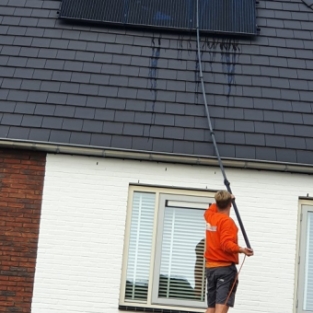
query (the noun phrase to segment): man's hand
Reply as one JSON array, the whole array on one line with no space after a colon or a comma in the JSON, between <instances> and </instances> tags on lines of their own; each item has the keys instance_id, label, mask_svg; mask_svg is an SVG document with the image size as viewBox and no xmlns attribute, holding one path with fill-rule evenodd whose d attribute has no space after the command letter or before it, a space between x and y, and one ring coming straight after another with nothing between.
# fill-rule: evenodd
<instances>
[{"instance_id":1,"label":"man's hand","mask_svg":"<svg viewBox=\"0 0 313 313\"><path fill-rule=\"evenodd\" d=\"M249 248L245 248L239 247L239 253L243 253L247 256L253 256L254 254L253 250Z\"/></svg>"}]
</instances>

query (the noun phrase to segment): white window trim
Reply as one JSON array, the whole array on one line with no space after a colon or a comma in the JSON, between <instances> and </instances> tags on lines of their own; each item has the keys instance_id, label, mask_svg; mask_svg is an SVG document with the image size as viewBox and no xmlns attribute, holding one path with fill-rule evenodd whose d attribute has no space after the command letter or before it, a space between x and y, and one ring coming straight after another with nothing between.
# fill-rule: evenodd
<instances>
[{"instance_id":1,"label":"white window trim","mask_svg":"<svg viewBox=\"0 0 313 313\"><path fill-rule=\"evenodd\" d=\"M304 233L303 224L306 220L304 217L303 206L311 206L313 211L313 198L305 199L299 199L299 204L297 230L298 228L297 237L297 243L298 241L297 247L296 260L295 265L296 263L295 276L295 291L294 312L296 313L303 312L301 307L303 304L303 294L304 286L302 281L300 286L300 280L302 277L302 272L305 270L303 265L304 259L302 249L303 249L302 242L302 236ZM304 311L309 313L312 311ZM305 224L305 231L307 227Z\"/></svg>"},{"instance_id":2,"label":"white window trim","mask_svg":"<svg viewBox=\"0 0 313 313\"><path fill-rule=\"evenodd\" d=\"M119 306L125 306L143 308L167 309L181 311L199 312L203 313L203 307L201 308L176 306L169 306L157 304L152 304L153 300L152 298L153 282L155 270L156 247L155 243L157 239L157 226L159 222L159 194L166 194L170 196L181 196L209 198L213 200L216 190L196 190L182 189L170 187L158 187L148 186L130 185L129 187L126 222L124 237L125 239L130 234L132 211L133 196L134 192L152 192L156 193L156 197L154 215L154 224L152 240L153 243L152 248L150 262L150 270L148 288L149 289L147 303L138 300L134 301L126 301L124 300L127 272L129 240L124 239L123 262L121 277ZM197 202L201 202L198 198Z\"/></svg>"}]
</instances>

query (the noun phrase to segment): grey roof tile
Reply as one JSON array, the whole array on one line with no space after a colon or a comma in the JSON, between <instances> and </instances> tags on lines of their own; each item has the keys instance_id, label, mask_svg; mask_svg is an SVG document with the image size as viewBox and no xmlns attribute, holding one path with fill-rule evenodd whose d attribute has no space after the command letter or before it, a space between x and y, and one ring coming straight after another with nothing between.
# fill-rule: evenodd
<instances>
[{"instance_id":1,"label":"grey roof tile","mask_svg":"<svg viewBox=\"0 0 313 313\"><path fill-rule=\"evenodd\" d=\"M132 149L137 150L142 150L151 151L153 146L153 140L150 138L146 138L134 137L132 140Z\"/></svg>"},{"instance_id":2,"label":"grey roof tile","mask_svg":"<svg viewBox=\"0 0 313 313\"><path fill-rule=\"evenodd\" d=\"M20 89L22 82L22 80L20 79L4 78L1 85L1 88L16 89Z\"/></svg>"},{"instance_id":3,"label":"grey roof tile","mask_svg":"<svg viewBox=\"0 0 313 313\"><path fill-rule=\"evenodd\" d=\"M65 93L72 94L76 94L80 91L79 90L80 85L75 83L72 83L62 82L60 88L60 92Z\"/></svg>"},{"instance_id":4,"label":"grey roof tile","mask_svg":"<svg viewBox=\"0 0 313 313\"><path fill-rule=\"evenodd\" d=\"M256 159L259 160L277 160L276 151L274 148L268 148L260 147L256 147Z\"/></svg>"},{"instance_id":5,"label":"grey roof tile","mask_svg":"<svg viewBox=\"0 0 313 313\"><path fill-rule=\"evenodd\" d=\"M174 144L173 145L173 140L157 139L153 139L153 150L155 151L166 152L170 153L173 152L173 148Z\"/></svg>"},{"instance_id":6,"label":"grey roof tile","mask_svg":"<svg viewBox=\"0 0 313 313\"><path fill-rule=\"evenodd\" d=\"M113 135L112 138L112 145L113 145L118 148L129 149L132 147L132 142L133 138L131 137L127 137L123 136Z\"/></svg>"},{"instance_id":7,"label":"grey roof tile","mask_svg":"<svg viewBox=\"0 0 313 313\"><path fill-rule=\"evenodd\" d=\"M101 64L95 63L89 63L85 62L83 65L83 70L84 72L93 73L100 73L101 71Z\"/></svg>"},{"instance_id":8,"label":"grey roof tile","mask_svg":"<svg viewBox=\"0 0 313 313\"><path fill-rule=\"evenodd\" d=\"M0 125L0 137L5 138L8 136L9 131L10 127L8 126L4 126Z\"/></svg>"},{"instance_id":9,"label":"grey roof tile","mask_svg":"<svg viewBox=\"0 0 313 313\"><path fill-rule=\"evenodd\" d=\"M44 68L45 67L47 69L58 70L62 70L64 67L64 63L66 63L62 60L48 60L50 59L46 60Z\"/></svg>"},{"instance_id":10,"label":"grey roof tile","mask_svg":"<svg viewBox=\"0 0 313 313\"><path fill-rule=\"evenodd\" d=\"M22 47L10 46L4 46L1 51L1 54L6 55L12 56L13 55L19 55L21 48Z\"/></svg>"},{"instance_id":11,"label":"grey roof tile","mask_svg":"<svg viewBox=\"0 0 313 313\"><path fill-rule=\"evenodd\" d=\"M14 73L14 77L23 78L31 78L33 77L34 71L33 69L21 68L17 68Z\"/></svg>"},{"instance_id":12,"label":"grey roof tile","mask_svg":"<svg viewBox=\"0 0 313 313\"><path fill-rule=\"evenodd\" d=\"M193 128L195 125L195 118L192 116L181 116L177 115L176 117L175 115L175 126L180 127Z\"/></svg>"},{"instance_id":13,"label":"grey roof tile","mask_svg":"<svg viewBox=\"0 0 313 313\"><path fill-rule=\"evenodd\" d=\"M39 51L38 57L39 56L41 58L52 58L52 59L56 58L58 51L57 49L40 48Z\"/></svg>"},{"instance_id":14,"label":"grey roof tile","mask_svg":"<svg viewBox=\"0 0 313 313\"><path fill-rule=\"evenodd\" d=\"M6 90L0 89L0 100L6 100L7 99L9 94L9 90Z\"/></svg>"},{"instance_id":15,"label":"grey roof tile","mask_svg":"<svg viewBox=\"0 0 313 313\"><path fill-rule=\"evenodd\" d=\"M286 148L295 149L306 149L306 143L304 138L291 137L287 136L285 138Z\"/></svg>"},{"instance_id":16,"label":"grey roof tile","mask_svg":"<svg viewBox=\"0 0 313 313\"><path fill-rule=\"evenodd\" d=\"M28 139L29 134L30 130L31 129L18 127L11 126L9 129L8 136L9 138L16 139Z\"/></svg>"},{"instance_id":17,"label":"grey roof tile","mask_svg":"<svg viewBox=\"0 0 313 313\"><path fill-rule=\"evenodd\" d=\"M292 162L292 163L296 162L296 151L293 151L289 149L276 149L277 159L281 160L283 162Z\"/></svg>"},{"instance_id":18,"label":"grey roof tile","mask_svg":"<svg viewBox=\"0 0 313 313\"><path fill-rule=\"evenodd\" d=\"M89 119L93 119L95 116L95 109L87 108L83 108L79 107L75 109L75 115L74 113L75 118L79 118L84 119L84 118Z\"/></svg>"},{"instance_id":19,"label":"grey roof tile","mask_svg":"<svg viewBox=\"0 0 313 313\"><path fill-rule=\"evenodd\" d=\"M48 95L47 99L47 103L56 104L65 104L70 96L65 95L67 94L55 93L49 92Z\"/></svg>"},{"instance_id":20,"label":"grey roof tile","mask_svg":"<svg viewBox=\"0 0 313 313\"><path fill-rule=\"evenodd\" d=\"M103 132L107 134L122 134L123 130L124 123L110 122L105 122L103 126Z\"/></svg>"},{"instance_id":21,"label":"grey roof tile","mask_svg":"<svg viewBox=\"0 0 313 313\"><path fill-rule=\"evenodd\" d=\"M213 121L213 125L214 129L218 130L227 131L234 131L235 129L235 121L231 119L214 119ZM202 128L208 128L208 122L207 120L203 118L203 124Z\"/></svg>"},{"instance_id":22,"label":"grey roof tile","mask_svg":"<svg viewBox=\"0 0 313 313\"><path fill-rule=\"evenodd\" d=\"M297 158L294 162L297 162L303 164L312 164L312 153L309 151L296 150Z\"/></svg>"},{"instance_id":23,"label":"grey roof tile","mask_svg":"<svg viewBox=\"0 0 313 313\"><path fill-rule=\"evenodd\" d=\"M7 65L17 67L25 67L27 63L28 59L23 57L9 57L9 59Z\"/></svg>"},{"instance_id":24,"label":"grey roof tile","mask_svg":"<svg viewBox=\"0 0 313 313\"><path fill-rule=\"evenodd\" d=\"M95 116L95 120L108 121L112 121L114 120L115 112L114 110L108 110L100 109L96 109Z\"/></svg>"},{"instance_id":25,"label":"grey roof tile","mask_svg":"<svg viewBox=\"0 0 313 313\"><path fill-rule=\"evenodd\" d=\"M295 132L295 136L298 136L299 138L308 137L313 137L313 130L312 126L302 125L294 125Z\"/></svg>"},{"instance_id":26,"label":"grey roof tile","mask_svg":"<svg viewBox=\"0 0 313 313\"><path fill-rule=\"evenodd\" d=\"M302 124L303 122L303 115L299 113L297 113L283 112L283 120L285 123L298 124Z\"/></svg>"},{"instance_id":27,"label":"grey roof tile","mask_svg":"<svg viewBox=\"0 0 313 313\"><path fill-rule=\"evenodd\" d=\"M2 118L1 123L2 125L17 126L21 125L22 120L23 116L24 115L18 114L4 113Z\"/></svg>"},{"instance_id":28,"label":"grey roof tile","mask_svg":"<svg viewBox=\"0 0 313 313\"><path fill-rule=\"evenodd\" d=\"M273 123L265 122L255 122L255 130L257 133L264 134L274 134L274 125Z\"/></svg>"},{"instance_id":29,"label":"grey roof tile","mask_svg":"<svg viewBox=\"0 0 313 313\"><path fill-rule=\"evenodd\" d=\"M77 73L73 72L71 78L71 82L82 83L89 83L91 79L91 75L90 74L82 73Z\"/></svg>"},{"instance_id":30,"label":"grey roof tile","mask_svg":"<svg viewBox=\"0 0 313 313\"><path fill-rule=\"evenodd\" d=\"M172 127L164 127L164 137L171 139L183 140L184 138L184 128Z\"/></svg>"},{"instance_id":31,"label":"grey roof tile","mask_svg":"<svg viewBox=\"0 0 313 313\"><path fill-rule=\"evenodd\" d=\"M72 73L70 72L54 71L53 70L52 78L50 79L62 82L68 81L72 81L71 80Z\"/></svg>"},{"instance_id":32,"label":"grey roof tile","mask_svg":"<svg viewBox=\"0 0 313 313\"><path fill-rule=\"evenodd\" d=\"M280 124L276 123L274 124L275 134L291 136L294 136L295 131L294 130L294 125L290 124Z\"/></svg>"},{"instance_id":33,"label":"grey roof tile","mask_svg":"<svg viewBox=\"0 0 313 313\"><path fill-rule=\"evenodd\" d=\"M99 121L85 120L83 123L83 128L81 129L85 132L94 133L102 133L103 127L103 122Z\"/></svg>"},{"instance_id":34,"label":"grey roof tile","mask_svg":"<svg viewBox=\"0 0 313 313\"><path fill-rule=\"evenodd\" d=\"M80 131L82 130L83 122L83 120L81 119L75 119L64 118L63 121L62 128L63 130Z\"/></svg>"},{"instance_id":35,"label":"grey roof tile","mask_svg":"<svg viewBox=\"0 0 313 313\"><path fill-rule=\"evenodd\" d=\"M29 58L27 61L27 62L26 66L30 68L44 68L46 63L46 60L44 59L33 58Z\"/></svg>"},{"instance_id":36,"label":"grey roof tile","mask_svg":"<svg viewBox=\"0 0 313 313\"><path fill-rule=\"evenodd\" d=\"M48 93L46 92L42 92L30 91L28 94L28 96L27 101L30 102L40 103L44 103L46 102L48 97Z\"/></svg>"},{"instance_id":37,"label":"grey roof tile","mask_svg":"<svg viewBox=\"0 0 313 313\"><path fill-rule=\"evenodd\" d=\"M54 129L59 130L57 129L62 129L63 119L64 118L50 117L43 117L42 126L44 128L50 129Z\"/></svg>"},{"instance_id":38,"label":"grey roof tile","mask_svg":"<svg viewBox=\"0 0 313 313\"><path fill-rule=\"evenodd\" d=\"M204 141L205 139L205 131L201 129L185 129L184 135L184 139L188 141Z\"/></svg>"},{"instance_id":39,"label":"grey roof tile","mask_svg":"<svg viewBox=\"0 0 313 313\"><path fill-rule=\"evenodd\" d=\"M235 131L244 132L254 132L254 124L253 122L247 121L236 120L235 123Z\"/></svg>"},{"instance_id":40,"label":"grey roof tile","mask_svg":"<svg viewBox=\"0 0 313 313\"><path fill-rule=\"evenodd\" d=\"M269 147L285 147L286 145L285 141L285 137L274 135L265 135L265 145Z\"/></svg>"},{"instance_id":41,"label":"grey roof tile","mask_svg":"<svg viewBox=\"0 0 313 313\"><path fill-rule=\"evenodd\" d=\"M125 99L113 98L107 98L106 104L106 108L110 109L114 109L123 110L125 109L126 101Z\"/></svg>"},{"instance_id":42,"label":"grey roof tile","mask_svg":"<svg viewBox=\"0 0 313 313\"><path fill-rule=\"evenodd\" d=\"M44 79L50 80L52 77L52 73L54 73L50 70L36 69L33 72L32 78L35 79L42 80L46 80Z\"/></svg>"},{"instance_id":43,"label":"grey roof tile","mask_svg":"<svg viewBox=\"0 0 313 313\"><path fill-rule=\"evenodd\" d=\"M123 134L127 135L128 136L143 136L144 132L144 126L139 124L139 125L127 123L125 123L123 129Z\"/></svg>"},{"instance_id":44,"label":"grey roof tile","mask_svg":"<svg viewBox=\"0 0 313 313\"><path fill-rule=\"evenodd\" d=\"M40 90L41 85L41 81L37 80L23 80L21 85L21 89L28 90Z\"/></svg>"},{"instance_id":45,"label":"grey roof tile","mask_svg":"<svg viewBox=\"0 0 313 313\"><path fill-rule=\"evenodd\" d=\"M68 143L70 142L71 132L67 131L55 130L51 130L50 136L50 140L51 142L60 143Z\"/></svg>"},{"instance_id":46,"label":"grey roof tile","mask_svg":"<svg viewBox=\"0 0 313 313\"><path fill-rule=\"evenodd\" d=\"M111 146L112 135L100 134L92 134L90 143L92 146L109 147Z\"/></svg>"},{"instance_id":47,"label":"grey roof tile","mask_svg":"<svg viewBox=\"0 0 313 313\"><path fill-rule=\"evenodd\" d=\"M1 56L0 54L0 65L7 65L9 58L9 56ZM3 68L2 66L1 68Z\"/></svg>"},{"instance_id":48,"label":"grey roof tile","mask_svg":"<svg viewBox=\"0 0 313 313\"><path fill-rule=\"evenodd\" d=\"M245 144L245 138L244 133L243 133L225 132L225 143L234 144L234 145L239 144Z\"/></svg>"},{"instance_id":49,"label":"grey roof tile","mask_svg":"<svg viewBox=\"0 0 313 313\"><path fill-rule=\"evenodd\" d=\"M173 115L156 114L155 114L155 124L159 125L170 126L174 126L175 116Z\"/></svg>"},{"instance_id":50,"label":"grey roof tile","mask_svg":"<svg viewBox=\"0 0 313 313\"><path fill-rule=\"evenodd\" d=\"M72 94L68 95L66 100L66 104L77 106L85 106L86 104L87 98L86 96L78 95L70 95Z\"/></svg>"},{"instance_id":51,"label":"grey roof tile","mask_svg":"<svg viewBox=\"0 0 313 313\"><path fill-rule=\"evenodd\" d=\"M126 111L116 111L115 116L115 120L118 122L125 122L132 123L134 120L134 112Z\"/></svg>"},{"instance_id":52,"label":"grey roof tile","mask_svg":"<svg viewBox=\"0 0 313 313\"><path fill-rule=\"evenodd\" d=\"M49 140L51 131L46 129L30 129L29 135L28 139L31 140L44 142L48 142Z\"/></svg>"},{"instance_id":53,"label":"grey roof tile","mask_svg":"<svg viewBox=\"0 0 313 313\"><path fill-rule=\"evenodd\" d=\"M24 114L21 124L21 126L30 127L41 127L42 121L43 118L39 116L25 115Z\"/></svg>"},{"instance_id":54,"label":"grey roof tile","mask_svg":"<svg viewBox=\"0 0 313 313\"><path fill-rule=\"evenodd\" d=\"M148 138L146 139L153 138L164 138L164 127L160 126L150 125L146 125L144 131L144 136Z\"/></svg>"},{"instance_id":55,"label":"grey roof tile","mask_svg":"<svg viewBox=\"0 0 313 313\"><path fill-rule=\"evenodd\" d=\"M12 113L15 111L16 104L15 102L11 102L0 100L0 112L5 113L5 112ZM17 110L17 113L24 113L22 112L18 112ZM1 89L0 91L1 93Z\"/></svg>"},{"instance_id":56,"label":"grey roof tile","mask_svg":"<svg viewBox=\"0 0 313 313\"><path fill-rule=\"evenodd\" d=\"M134 123L139 124L152 124L152 114L143 112L135 112L134 121Z\"/></svg>"},{"instance_id":57,"label":"grey roof tile","mask_svg":"<svg viewBox=\"0 0 313 313\"><path fill-rule=\"evenodd\" d=\"M35 113L36 114L45 116L49 116L54 114L55 109L55 105L45 104L36 104Z\"/></svg>"},{"instance_id":58,"label":"grey roof tile","mask_svg":"<svg viewBox=\"0 0 313 313\"><path fill-rule=\"evenodd\" d=\"M0 36L0 44L3 45L12 45L14 40L14 37L13 36L1 35Z\"/></svg>"},{"instance_id":59,"label":"grey roof tile","mask_svg":"<svg viewBox=\"0 0 313 313\"><path fill-rule=\"evenodd\" d=\"M79 87L79 94L90 95L98 95L99 93L99 87L96 85L80 84Z\"/></svg>"},{"instance_id":60,"label":"grey roof tile","mask_svg":"<svg viewBox=\"0 0 313 313\"><path fill-rule=\"evenodd\" d=\"M69 44L69 40L57 39L51 39L50 46L51 48L60 49L67 49L67 48ZM49 36L46 32L48 32L46 31L53 32L56 38L57 37L59 37L55 30L54 29L52 30L45 30L45 33L44 35L48 37L55 37L52 34L49 34Z\"/></svg>"},{"instance_id":61,"label":"grey roof tile","mask_svg":"<svg viewBox=\"0 0 313 313\"><path fill-rule=\"evenodd\" d=\"M60 85L62 85L58 82L48 81L42 81L40 87L42 91L54 92L58 92L60 89Z\"/></svg>"},{"instance_id":62,"label":"grey roof tile","mask_svg":"<svg viewBox=\"0 0 313 313\"><path fill-rule=\"evenodd\" d=\"M136 99L137 97L137 89L131 88L127 88L119 87L118 90L118 96L122 98L131 99Z\"/></svg>"},{"instance_id":63,"label":"grey roof tile","mask_svg":"<svg viewBox=\"0 0 313 313\"><path fill-rule=\"evenodd\" d=\"M26 91L14 90L10 90L8 96L7 95L8 100L18 101L22 101L22 102L27 100L28 96L28 92Z\"/></svg>"},{"instance_id":64,"label":"grey roof tile","mask_svg":"<svg viewBox=\"0 0 313 313\"><path fill-rule=\"evenodd\" d=\"M256 157L256 147L246 146L242 146L236 145L235 149L235 153L237 158L250 159L255 159Z\"/></svg>"},{"instance_id":65,"label":"grey roof tile","mask_svg":"<svg viewBox=\"0 0 313 313\"><path fill-rule=\"evenodd\" d=\"M247 145L260 146L265 146L265 135L261 134L246 133L245 136L245 141Z\"/></svg>"},{"instance_id":66,"label":"grey roof tile","mask_svg":"<svg viewBox=\"0 0 313 313\"><path fill-rule=\"evenodd\" d=\"M283 113L278 111L267 111L267 110L263 112L264 114L264 121L269 122L283 122Z\"/></svg>"},{"instance_id":67,"label":"grey roof tile","mask_svg":"<svg viewBox=\"0 0 313 313\"><path fill-rule=\"evenodd\" d=\"M62 105L57 105L54 112L54 115L60 117L74 117L75 109L75 107L64 106Z\"/></svg>"},{"instance_id":68,"label":"grey roof tile","mask_svg":"<svg viewBox=\"0 0 313 313\"><path fill-rule=\"evenodd\" d=\"M71 134L70 141L71 144L88 145L90 144L91 138L91 134L89 133L76 132L72 132Z\"/></svg>"}]
</instances>

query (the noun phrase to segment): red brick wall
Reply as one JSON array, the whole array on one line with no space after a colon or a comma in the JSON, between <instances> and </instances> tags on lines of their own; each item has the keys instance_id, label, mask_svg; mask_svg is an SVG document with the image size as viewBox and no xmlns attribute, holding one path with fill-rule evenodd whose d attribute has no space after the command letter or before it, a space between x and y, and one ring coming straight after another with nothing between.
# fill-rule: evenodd
<instances>
[{"instance_id":1,"label":"red brick wall","mask_svg":"<svg viewBox=\"0 0 313 313\"><path fill-rule=\"evenodd\" d=\"M0 312L31 312L31 304L37 251L37 247L41 206L46 154L45 153L19 150L0 149Z\"/></svg>"}]
</instances>

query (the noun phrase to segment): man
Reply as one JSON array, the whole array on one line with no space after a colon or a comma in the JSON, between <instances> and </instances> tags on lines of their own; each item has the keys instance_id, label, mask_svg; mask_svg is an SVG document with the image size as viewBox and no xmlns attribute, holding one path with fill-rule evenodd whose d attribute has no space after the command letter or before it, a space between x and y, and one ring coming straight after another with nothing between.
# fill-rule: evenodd
<instances>
[{"instance_id":1,"label":"man","mask_svg":"<svg viewBox=\"0 0 313 313\"><path fill-rule=\"evenodd\" d=\"M237 238L238 228L230 216L230 210L232 205L233 195L226 191L222 190L215 194L215 203L210 206L206 211L204 215L206 223L206 248L204 254L206 261L207 295L208 308L206 313L227 313L229 308L234 306L236 288L238 283L236 280L237 270L235 264L239 263L239 253L243 253L248 256L253 256L253 249L239 247ZM231 290L235 282L235 287Z\"/></svg>"}]
</instances>

